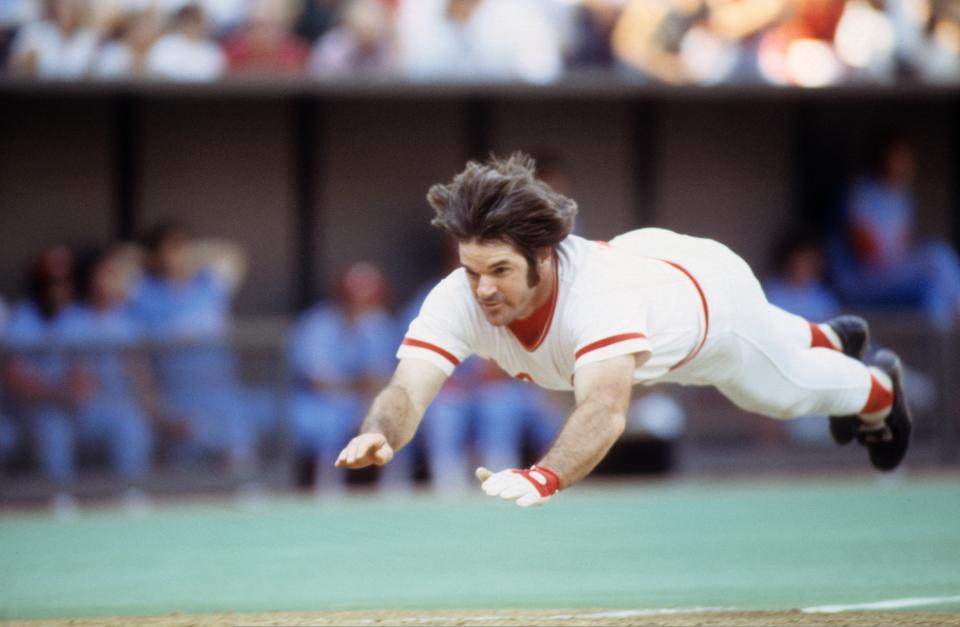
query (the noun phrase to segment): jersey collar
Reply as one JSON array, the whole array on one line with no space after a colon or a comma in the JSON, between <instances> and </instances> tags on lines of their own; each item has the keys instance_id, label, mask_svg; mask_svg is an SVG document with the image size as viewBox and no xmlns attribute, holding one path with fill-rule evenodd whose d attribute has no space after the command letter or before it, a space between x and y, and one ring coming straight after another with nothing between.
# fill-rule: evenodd
<instances>
[{"instance_id":1,"label":"jersey collar","mask_svg":"<svg viewBox=\"0 0 960 627\"><path fill-rule=\"evenodd\" d=\"M520 343L523 348L529 352L535 351L542 343L548 334L554 315L559 293L559 266L558 257L554 253L553 264L554 280L551 295L547 301L526 318L516 320L509 324L508 328Z\"/></svg>"}]
</instances>

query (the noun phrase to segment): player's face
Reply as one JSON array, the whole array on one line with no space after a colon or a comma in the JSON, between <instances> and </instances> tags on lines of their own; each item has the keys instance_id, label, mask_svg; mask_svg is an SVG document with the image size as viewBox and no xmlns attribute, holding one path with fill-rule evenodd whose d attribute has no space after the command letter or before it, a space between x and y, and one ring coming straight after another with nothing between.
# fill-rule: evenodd
<instances>
[{"instance_id":1,"label":"player's face","mask_svg":"<svg viewBox=\"0 0 960 627\"><path fill-rule=\"evenodd\" d=\"M472 291L486 318L493 325L502 326L523 318L533 312L539 287L546 283L542 281L534 288L528 284L528 265L526 259L511 246L501 242L483 242L471 241L459 243L460 263L465 269Z\"/></svg>"}]
</instances>

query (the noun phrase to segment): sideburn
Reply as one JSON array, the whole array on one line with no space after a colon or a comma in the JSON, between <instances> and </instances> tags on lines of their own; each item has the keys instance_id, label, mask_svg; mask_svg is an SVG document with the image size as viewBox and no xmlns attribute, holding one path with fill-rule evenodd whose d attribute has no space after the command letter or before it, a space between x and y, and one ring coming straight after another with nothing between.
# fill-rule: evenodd
<instances>
[{"instance_id":1,"label":"sideburn","mask_svg":"<svg viewBox=\"0 0 960 627\"><path fill-rule=\"evenodd\" d=\"M527 263L527 283L530 288L536 287L540 282L541 278L538 270L538 266L536 257L525 256Z\"/></svg>"}]
</instances>

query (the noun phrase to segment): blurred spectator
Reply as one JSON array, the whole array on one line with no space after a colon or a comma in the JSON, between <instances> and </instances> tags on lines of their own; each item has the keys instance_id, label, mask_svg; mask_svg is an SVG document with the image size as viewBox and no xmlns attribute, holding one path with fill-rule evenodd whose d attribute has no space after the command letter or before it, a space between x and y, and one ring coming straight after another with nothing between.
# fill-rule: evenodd
<instances>
[{"instance_id":1,"label":"blurred spectator","mask_svg":"<svg viewBox=\"0 0 960 627\"><path fill-rule=\"evenodd\" d=\"M611 42L613 31L622 11L622 3L615 0L583 0L574 7L572 19L572 41L566 54L567 64L570 68L592 67L605 68L613 66L614 58Z\"/></svg>"},{"instance_id":2,"label":"blurred spectator","mask_svg":"<svg viewBox=\"0 0 960 627\"><path fill-rule=\"evenodd\" d=\"M847 66L851 80L869 79L878 82L892 82L896 77L895 50L896 46L894 25L884 10L884 0L848 0L837 26L834 40L834 44L838 58Z\"/></svg>"},{"instance_id":3,"label":"blurred spectator","mask_svg":"<svg viewBox=\"0 0 960 627\"><path fill-rule=\"evenodd\" d=\"M74 361L75 366L90 383L89 392L77 408L77 425L88 438L106 442L111 466L128 479L144 475L149 468L152 446L151 425L139 403L134 359L131 350L138 337L134 322L126 309L130 272L118 250L104 250L89 254L79 262L77 285L81 301L63 325L63 340L73 349L80 349Z\"/></svg>"},{"instance_id":4,"label":"blurred spectator","mask_svg":"<svg viewBox=\"0 0 960 627\"><path fill-rule=\"evenodd\" d=\"M335 25L340 7L344 0L304 0L302 9L293 31L304 40L310 42L314 42Z\"/></svg>"},{"instance_id":5,"label":"blurred spectator","mask_svg":"<svg viewBox=\"0 0 960 627\"><path fill-rule=\"evenodd\" d=\"M147 75L149 53L159 34L159 19L154 10L128 12L120 19L109 39L101 46L93 67L93 76L102 79L113 79L143 77Z\"/></svg>"},{"instance_id":6,"label":"blurred spectator","mask_svg":"<svg viewBox=\"0 0 960 627\"><path fill-rule=\"evenodd\" d=\"M842 298L855 306L913 306L921 308L931 322L941 327L950 326L960 313L960 262L954 249L941 239L919 242L915 238L915 208L912 187L917 168L914 146L904 137L890 132L879 132L869 138L866 154L867 172L852 184L844 211L844 234L835 244L831 262L835 283Z\"/></svg>"},{"instance_id":7,"label":"blurred spectator","mask_svg":"<svg viewBox=\"0 0 960 627\"><path fill-rule=\"evenodd\" d=\"M6 417L4 412L6 408L6 394L2 392L6 386L0 389L0 471L2 471L6 461L18 447L19 437L14 422ZM6 337L6 324L8 319L9 313L6 303L1 294L0 296L0 341Z\"/></svg>"},{"instance_id":8,"label":"blurred spectator","mask_svg":"<svg viewBox=\"0 0 960 627\"><path fill-rule=\"evenodd\" d=\"M31 76L43 79L80 79L86 76L94 59L98 44L97 34L89 25L89 9L87 0L47 0L45 6L45 19L25 24L13 40L9 63L10 73L20 76Z\"/></svg>"},{"instance_id":9,"label":"blurred spectator","mask_svg":"<svg viewBox=\"0 0 960 627\"><path fill-rule=\"evenodd\" d=\"M223 74L226 67L226 58L217 43L210 38L207 29L206 18L201 8L195 4L188 4L177 11L173 19L172 30L158 39L151 48L147 60L147 72L151 77L185 81L207 81L217 79Z\"/></svg>"},{"instance_id":10,"label":"blurred spectator","mask_svg":"<svg viewBox=\"0 0 960 627\"><path fill-rule=\"evenodd\" d=\"M229 71L234 74L294 74L303 72L309 53L309 45L289 30L293 19L293 9L291 0L254 0L247 24L226 40L224 47L228 62Z\"/></svg>"},{"instance_id":11,"label":"blurred spectator","mask_svg":"<svg viewBox=\"0 0 960 627\"><path fill-rule=\"evenodd\" d=\"M386 74L395 71L396 59L395 44L391 16L383 0L348 0L343 9L341 23L325 34L317 41L310 58L310 72L315 75Z\"/></svg>"},{"instance_id":12,"label":"blurred spectator","mask_svg":"<svg viewBox=\"0 0 960 627\"><path fill-rule=\"evenodd\" d=\"M781 237L775 248L775 275L764 280L764 290L769 301L779 307L813 322L824 322L840 313L840 305L825 279L826 262L820 243L813 233L802 230L793 230Z\"/></svg>"},{"instance_id":13,"label":"blurred spectator","mask_svg":"<svg viewBox=\"0 0 960 627\"><path fill-rule=\"evenodd\" d=\"M358 263L347 268L338 279L334 302L320 304L302 314L290 337L288 356L295 384L290 407L291 431L299 462L315 461L315 487L321 493L341 492L347 474L334 471L334 461L362 420L373 393L384 386L395 366L394 352L398 343L396 325L386 311L387 283L383 272L372 263ZM410 464L400 464L395 472L409 472ZM409 455L402 450L397 457Z\"/></svg>"},{"instance_id":14,"label":"blurred spectator","mask_svg":"<svg viewBox=\"0 0 960 627\"><path fill-rule=\"evenodd\" d=\"M133 316L146 339L164 344L155 352L153 361L158 384L171 413L181 417L183 430L188 434L185 441L174 443L171 452L176 460L193 461L208 454L220 455L237 472L249 471L254 463L257 431L265 420L263 413L269 413L269 400L252 398L237 382L234 359L227 345L232 295L244 274L245 260L240 250L228 244L206 245L193 241L185 228L175 223L163 223L150 230L144 239L146 254L146 271L133 286L130 305Z\"/></svg>"},{"instance_id":15,"label":"blurred spectator","mask_svg":"<svg viewBox=\"0 0 960 627\"><path fill-rule=\"evenodd\" d=\"M8 307L4 298L0 294L0 335L1 337L4 330L10 313Z\"/></svg>"},{"instance_id":16,"label":"blurred spectator","mask_svg":"<svg viewBox=\"0 0 960 627\"><path fill-rule=\"evenodd\" d=\"M0 413L0 472L4 471L7 460L11 458L19 446L19 434L13 421L9 419L2 413Z\"/></svg>"},{"instance_id":17,"label":"blurred spectator","mask_svg":"<svg viewBox=\"0 0 960 627\"><path fill-rule=\"evenodd\" d=\"M775 84L794 85L809 87L821 87L837 83L844 78L844 68L832 45L846 2L835 0L791 0L792 12L791 17L764 34L759 50L759 64L765 80Z\"/></svg>"},{"instance_id":18,"label":"blurred spectator","mask_svg":"<svg viewBox=\"0 0 960 627\"><path fill-rule=\"evenodd\" d=\"M960 82L960 3L950 0L916 0L912 2L887 2L887 10L895 31L896 55L904 70L911 75L933 82Z\"/></svg>"},{"instance_id":19,"label":"blurred spectator","mask_svg":"<svg viewBox=\"0 0 960 627\"><path fill-rule=\"evenodd\" d=\"M786 7L787 0L724 0L717 2L702 0L629 0L612 34L612 44L618 59L653 80L673 84L713 84L737 78L753 79L756 73L752 51L755 36L780 19Z\"/></svg>"},{"instance_id":20,"label":"blurred spectator","mask_svg":"<svg viewBox=\"0 0 960 627\"><path fill-rule=\"evenodd\" d=\"M93 382L85 372L73 365L63 350L66 338L64 332L77 309L73 301L73 256L66 247L56 246L42 252L30 266L27 283L28 298L15 306L4 336L6 347L13 352L4 369L4 378L16 416L30 436L36 460L45 477L62 482L71 479L75 471L75 449L78 437L92 435L79 427L75 411L91 397Z\"/></svg>"},{"instance_id":21,"label":"blurred spectator","mask_svg":"<svg viewBox=\"0 0 960 627\"><path fill-rule=\"evenodd\" d=\"M515 79L544 84L560 77L562 70L562 37L556 24L538 0L404 0L399 4L397 25L402 69L407 76L414 79Z\"/></svg>"},{"instance_id":22,"label":"blurred spectator","mask_svg":"<svg viewBox=\"0 0 960 627\"><path fill-rule=\"evenodd\" d=\"M12 42L17 31L21 26L29 22L38 20L40 16L40 8L35 0L0 0L0 68L6 68L8 64L8 59Z\"/></svg>"}]
</instances>

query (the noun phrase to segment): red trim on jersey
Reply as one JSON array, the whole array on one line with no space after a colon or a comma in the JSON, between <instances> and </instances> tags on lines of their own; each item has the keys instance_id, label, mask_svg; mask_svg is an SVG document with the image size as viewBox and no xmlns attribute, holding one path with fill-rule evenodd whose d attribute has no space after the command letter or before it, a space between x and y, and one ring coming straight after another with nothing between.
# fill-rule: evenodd
<instances>
[{"instance_id":1,"label":"red trim on jersey","mask_svg":"<svg viewBox=\"0 0 960 627\"><path fill-rule=\"evenodd\" d=\"M625 333L599 340L585 346L576 352L575 359L578 359L585 354L592 351L617 343L633 339L645 339L646 335L642 333Z\"/></svg>"},{"instance_id":2,"label":"red trim on jersey","mask_svg":"<svg viewBox=\"0 0 960 627\"><path fill-rule=\"evenodd\" d=\"M810 322L809 324L811 331L811 348L819 347L820 348L826 348L834 350L839 350L830 340L826 334L820 329L819 325Z\"/></svg>"},{"instance_id":3,"label":"red trim on jersey","mask_svg":"<svg viewBox=\"0 0 960 627\"><path fill-rule=\"evenodd\" d=\"M446 359L456 367L460 364L460 361L451 353L433 344L423 341L411 338L403 338L402 345L425 349L430 350L440 355Z\"/></svg>"},{"instance_id":4,"label":"red trim on jersey","mask_svg":"<svg viewBox=\"0 0 960 627\"><path fill-rule=\"evenodd\" d=\"M511 332L520 343L523 348L529 352L535 351L543 342L547 335L554 316L556 305L558 300L559 284L558 257L553 257L554 282L550 298L529 316L523 319L513 321L507 326Z\"/></svg>"},{"instance_id":5,"label":"red trim on jersey","mask_svg":"<svg viewBox=\"0 0 960 627\"><path fill-rule=\"evenodd\" d=\"M677 269L683 273L690 279L697 291L701 300L704 314L704 332L699 342L693 350L684 358L669 369L672 371L684 365L694 358L700 351L705 344L709 330L709 308L703 291L699 283L693 275L685 268L679 264L665 259L658 259Z\"/></svg>"},{"instance_id":6,"label":"red trim on jersey","mask_svg":"<svg viewBox=\"0 0 960 627\"><path fill-rule=\"evenodd\" d=\"M866 404L859 414L869 414L888 409L892 405L894 400L892 391L882 386L873 374L871 374L871 389Z\"/></svg>"}]
</instances>

